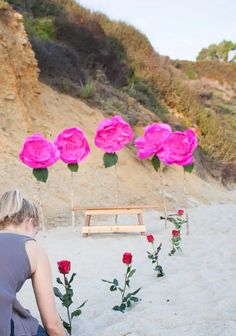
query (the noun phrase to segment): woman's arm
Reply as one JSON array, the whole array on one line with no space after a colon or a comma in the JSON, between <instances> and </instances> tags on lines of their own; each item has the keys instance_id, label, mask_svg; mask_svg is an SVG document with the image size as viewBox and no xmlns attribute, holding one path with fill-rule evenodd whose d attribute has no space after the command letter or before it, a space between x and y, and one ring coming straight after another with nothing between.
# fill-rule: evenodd
<instances>
[{"instance_id":1,"label":"woman's arm","mask_svg":"<svg viewBox=\"0 0 236 336\"><path fill-rule=\"evenodd\" d=\"M26 245L26 250L28 254L30 260L32 272L32 283L36 299L42 322L49 336L64 336L64 330L59 316L56 309L55 301L55 297L53 292L52 279L51 269L48 258L45 252L37 243L33 241L29 241Z\"/></svg>"}]
</instances>

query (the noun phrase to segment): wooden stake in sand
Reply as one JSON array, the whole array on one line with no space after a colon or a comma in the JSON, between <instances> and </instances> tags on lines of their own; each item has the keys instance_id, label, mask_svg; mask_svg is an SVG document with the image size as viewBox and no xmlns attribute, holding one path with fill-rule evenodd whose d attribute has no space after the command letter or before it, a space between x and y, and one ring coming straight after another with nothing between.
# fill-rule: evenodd
<instances>
[{"instance_id":1,"label":"wooden stake in sand","mask_svg":"<svg viewBox=\"0 0 236 336\"><path fill-rule=\"evenodd\" d=\"M117 162L114 166L115 168L115 174L116 184L115 199L115 204L117 207L118 203L118 197L119 181L117 166ZM119 223L118 222L118 215L115 215L115 224Z\"/></svg>"},{"instance_id":2,"label":"wooden stake in sand","mask_svg":"<svg viewBox=\"0 0 236 336\"><path fill-rule=\"evenodd\" d=\"M186 215L186 234L189 235L189 223L188 206L188 202L186 189L187 181L186 172L184 169L183 185L184 202L185 209Z\"/></svg>"},{"instance_id":3,"label":"wooden stake in sand","mask_svg":"<svg viewBox=\"0 0 236 336\"><path fill-rule=\"evenodd\" d=\"M42 228L44 232L46 231L46 227L44 218L44 214L42 205L41 192L41 182L39 181L37 181L37 186L38 196L39 210L42 223Z\"/></svg>"},{"instance_id":4,"label":"wooden stake in sand","mask_svg":"<svg viewBox=\"0 0 236 336\"><path fill-rule=\"evenodd\" d=\"M71 212L72 218L72 226L75 231L75 219L74 204L74 186L73 188L74 182L74 174L71 170L71 187L70 185L71 189L71 204L72 214Z\"/></svg>"},{"instance_id":5,"label":"wooden stake in sand","mask_svg":"<svg viewBox=\"0 0 236 336\"><path fill-rule=\"evenodd\" d=\"M159 174L160 184L160 185L162 201L164 212L165 228L166 230L167 226L167 210L165 194L164 189L164 177L162 169L162 166L160 162Z\"/></svg>"}]
</instances>

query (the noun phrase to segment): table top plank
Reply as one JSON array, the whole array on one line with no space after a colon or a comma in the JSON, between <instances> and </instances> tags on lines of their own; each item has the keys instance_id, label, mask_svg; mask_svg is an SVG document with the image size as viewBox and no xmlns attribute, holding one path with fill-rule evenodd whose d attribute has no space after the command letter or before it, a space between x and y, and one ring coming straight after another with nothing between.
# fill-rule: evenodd
<instances>
[{"instance_id":1,"label":"table top plank","mask_svg":"<svg viewBox=\"0 0 236 336\"><path fill-rule=\"evenodd\" d=\"M126 210L135 209L156 209L159 207L156 205L118 205L114 206L87 206L75 207L71 210L74 211L78 211L95 210L112 210L121 209L123 210L128 209Z\"/></svg>"}]
</instances>

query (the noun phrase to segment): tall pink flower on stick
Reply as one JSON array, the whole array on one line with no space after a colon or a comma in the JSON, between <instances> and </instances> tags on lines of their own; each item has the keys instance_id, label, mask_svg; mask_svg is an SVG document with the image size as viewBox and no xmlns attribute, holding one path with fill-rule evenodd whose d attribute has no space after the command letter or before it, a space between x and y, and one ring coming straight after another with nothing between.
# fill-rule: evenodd
<instances>
[{"instance_id":1,"label":"tall pink flower on stick","mask_svg":"<svg viewBox=\"0 0 236 336\"><path fill-rule=\"evenodd\" d=\"M74 201L74 191L73 184L74 186L74 181L73 177L76 172L78 172L79 167L79 163L86 159L90 152L90 148L86 138L83 132L80 128L74 127L64 129L64 130L58 134L54 142L58 149L60 153L60 159L67 164L67 166L71 173L71 197L72 219L72 225L75 229L75 222Z\"/></svg>"},{"instance_id":2,"label":"tall pink flower on stick","mask_svg":"<svg viewBox=\"0 0 236 336\"><path fill-rule=\"evenodd\" d=\"M159 158L159 153L163 152L163 145L166 140L170 135L172 131L171 127L167 124L159 123L154 123L144 128L144 136L136 139L135 144L138 150L138 157L141 159L149 158L152 157L152 164L155 170L155 171L159 172L159 176L161 189L161 193L164 211L165 219L165 229L167 226L167 211L166 200L164 190L164 186L161 162Z\"/></svg>"},{"instance_id":3,"label":"tall pink flower on stick","mask_svg":"<svg viewBox=\"0 0 236 336\"><path fill-rule=\"evenodd\" d=\"M129 124L123 120L120 116L115 116L110 119L105 118L101 121L97 128L94 141L96 146L105 152L103 158L103 162L106 169L110 167L115 166L117 186L116 187L116 205L118 202L118 177L117 170L116 166L118 161L118 157L117 152L122 150L133 138L133 132Z\"/></svg>"},{"instance_id":4,"label":"tall pink flower on stick","mask_svg":"<svg viewBox=\"0 0 236 336\"><path fill-rule=\"evenodd\" d=\"M37 179L38 185L38 192L39 204L41 215L42 220L43 230L45 230L45 224L43 212L42 207L40 182L46 183L48 176L48 167L52 166L59 158L59 152L57 148L54 144L43 137L40 133L37 133L25 138L22 148L19 154L19 158L24 164L33 169L33 176Z\"/></svg>"},{"instance_id":5,"label":"tall pink flower on stick","mask_svg":"<svg viewBox=\"0 0 236 336\"><path fill-rule=\"evenodd\" d=\"M187 223L186 226L186 233L189 234L189 218L187 210L187 205L186 182L186 172L191 173L194 168L194 159L193 154L198 144L196 134L192 129L188 129L183 132L173 132L166 140L163 145L163 149L161 153L160 152L159 157L166 165L175 164L183 166L184 170L184 176L183 191L185 200L186 216Z\"/></svg>"}]
</instances>

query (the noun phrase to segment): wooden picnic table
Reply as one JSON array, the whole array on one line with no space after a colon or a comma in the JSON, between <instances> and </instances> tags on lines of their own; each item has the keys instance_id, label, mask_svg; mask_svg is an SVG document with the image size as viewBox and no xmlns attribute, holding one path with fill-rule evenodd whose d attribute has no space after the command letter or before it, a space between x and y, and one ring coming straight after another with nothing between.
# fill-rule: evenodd
<instances>
[{"instance_id":1,"label":"wooden picnic table","mask_svg":"<svg viewBox=\"0 0 236 336\"><path fill-rule=\"evenodd\" d=\"M143 222L142 213L143 209L155 209L158 207L154 205L118 205L116 206L96 206L92 207L92 206L75 207L71 210L75 212L80 211L85 212L85 218L84 225L82 229L82 233L85 238L91 233L97 233L132 232L138 232L142 235L147 231ZM138 223L134 224L122 225L113 224L107 225L91 225L91 217L95 215L115 215L117 216L121 214L133 214L137 215Z\"/></svg>"}]
</instances>

